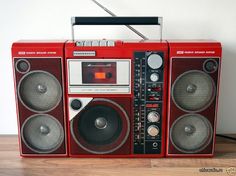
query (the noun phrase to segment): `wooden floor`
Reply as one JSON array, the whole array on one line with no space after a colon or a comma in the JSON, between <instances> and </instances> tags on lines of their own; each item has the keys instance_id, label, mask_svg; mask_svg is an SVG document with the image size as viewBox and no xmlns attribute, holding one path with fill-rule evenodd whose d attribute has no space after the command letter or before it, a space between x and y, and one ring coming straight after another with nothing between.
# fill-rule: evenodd
<instances>
[{"instance_id":1,"label":"wooden floor","mask_svg":"<svg viewBox=\"0 0 236 176\"><path fill-rule=\"evenodd\" d=\"M162 175L161 176L169 175L173 176L176 175L180 176L187 175L185 176L198 175L223 175L236 176L236 143L232 141L220 138L217 139L216 151L216 155L214 158L200 159L169 159L165 158L161 159L89 159L67 158L45 158L41 159L21 158L19 155L17 137L15 136L0 136L0 176L16 176L20 175L31 176L44 176L48 175L53 176L53 175L60 176L80 176L84 175L89 176L93 176L97 175L102 176L108 176L112 175L119 176L123 176L127 175L132 176L139 176L143 175L152 176ZM200 170L204 170L206 172L200 172Z\"/></svg>"}]
</instances>

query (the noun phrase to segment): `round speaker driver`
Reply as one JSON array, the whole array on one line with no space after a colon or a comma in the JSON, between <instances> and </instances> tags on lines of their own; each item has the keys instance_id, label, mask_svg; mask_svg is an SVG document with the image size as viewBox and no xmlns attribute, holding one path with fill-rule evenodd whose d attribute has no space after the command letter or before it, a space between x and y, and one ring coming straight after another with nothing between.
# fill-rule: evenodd
<instances>
[{"instance_id":1,"label":"round speaker driver","mask_svg":"<svg viewBox=\"0 0 236 176\"><path fill-rule=\"evenodd\" d=\"M194 112L203 110L209 106L213 100L215 96L215 86L214 82L211 77L207 74L201 71L197 70L192 70L194 71L188 71L180 75L175 81L172 87L172 98L176 105L181 109L185 111L187 111Z\"/></svg>"},{"instance_id":2,"label":"round speaker driver","mask_svg":"<svg viewBox=\"0 0 236 176\"><path fill-rule=\"evenodd\" d=\"M16 70L21 73L27 73L25 72L29 71L30 67L30 63L26 60L25 59L21 59L17 61L16 62L15 66L16 64Z\"/></svg>"},{"instance_id":3,"label":"round speaker driver","mask_svg":"<svg viewBox=\"0 0 236 176\"><path fill-rule=\"evenodd\" d=\"M93 145L105 145L111 143L117 139L121 133L122 129L122 123L120 115L113 109L110 107L103 105L98 105L91 107L80 116L78 123L78 129L81 136L89 143Z\"/></svg>"},{"instance_id":4,"label":"round speaker driver","mask_svg":"<svg viewBox=\"0 0 236 176\"><path fill-rule=\"evenodd\" d=\"M77 144L82 148L87 151L94 154L106 154L114 152L118 149L124 144L128 137L130 128L129 119L127 114L121 106L115 102L107 99L97 98L92 101L88 106L70 122L71 132L72 135Z\"/></svg>"},{"instance_id":5,"label":"round speaker driver","mask_svg":"<svg viewBox=\"0 0 236 176\"><path fill-rule=\"evenodd\" d=\"M196 153L201 151L207 147L211 141L213 133L213 130L211 125L207 118L198 114L188 114L180 117L174 121L170 130L170 138L172 143L175 147L175 148L184 153Z\"/></svg>"},{"instance_id":6,"label":"round speaker driver","mask_svg":"<svg viewBox=\"0 0 236 176\"><path fill-rule=\"evenodd\" d=\"M26 120L22 126L21 131L21 135L23 140L27 147L28 147L33 151L39 153L50 153L54 151L60 147L64 139L64 131L62 126L59 121L55 118L49 115L44 114L40 114L38 115L34 115L30 117Z\"/></svg>"},{"instance_id":7,"label":"round speaker driver","mask_svg":"<svg viewBox=\"0 0 236 176\"><path fill-rule=\"evenodd\" d=\"M47 72L41 71L32 71L34 72L30 72L23 77L20 81L18 89L18 94L20 99L23 104L31 110L33 111L40 112L46 112L53 109L54 108L58 105L61 99L62 95L62 91L61 86L58 80L51 74Z\"/></svg>"}]
</instances>

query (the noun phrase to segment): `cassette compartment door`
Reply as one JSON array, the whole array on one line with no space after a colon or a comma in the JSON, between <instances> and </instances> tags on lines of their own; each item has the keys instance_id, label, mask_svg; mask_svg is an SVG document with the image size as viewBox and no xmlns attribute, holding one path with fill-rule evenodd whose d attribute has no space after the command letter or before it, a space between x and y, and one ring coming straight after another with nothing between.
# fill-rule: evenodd
<instances>
[{"instance_id":1,"label":"cassette compartment door","mask_svg":"<svg viewBox=\"0 0 236 176\"><path fill-rule=\"evenodd\" d=\"M68 71L68 88L70 94L100 94L98 93L105 94L131 94L131 59L67 59Z\"/></svg>"}]
</instances>

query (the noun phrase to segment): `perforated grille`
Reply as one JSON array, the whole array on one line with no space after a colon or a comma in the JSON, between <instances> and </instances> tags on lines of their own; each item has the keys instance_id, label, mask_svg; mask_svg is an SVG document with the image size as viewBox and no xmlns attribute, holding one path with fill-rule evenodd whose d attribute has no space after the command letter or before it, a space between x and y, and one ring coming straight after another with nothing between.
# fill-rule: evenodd
<instances>
[{"instance_id":1,"label":"perforated grille","mask_svg":"<svg viewBox=\"0 0 236 176\"><path fill-rule=\"evenodd\" d=\"M207 118L198 114L188 114L183 116L182 116L175 120L175 121L172 125L170 131L170 137L173 145L180 151L186 153L195 153L201 151L206 148L211 141L213 133L212 127L210 123Z\"/></svg>"},{"instance_id":2,"label":"perforated grille","mask_svg":"<svg viewBox=\"0 0 236 176\"><path fill-rule=\"evenodd\" d=\"M39 71L34 71L25 75L20 81L18 89L18 94L20 99L25 106L34 111L38 111L43 112L48 111L52 109L57 106L57 105L60 101L62 96L62 91L61 86L57 79L54 76L47 72Z\"/></svg>"},{"instance_id":3,"label":"perforated grille","mask_svg":"<svg viewBox=\"0 0 236 176\"><path fill-rule=\"evenodd\" d=\"M64 131L62 126L59 122L58 120L51 116L44 114L40 114L38 115L34 115L30 117L26 120L22 126L21 133L22 138L24 142L29 148L38 153L49 153L55 151L62 143L64 139Z\"/></svg>"},{"instance_id":4,"label":"perforated grille","mask_svg":"<svg viewBox=\"0 0 236 176\"><path fill-rule=\"evenodd\" d=\"M189 71L182 74L176 79L172 87L172 98L176 105L180 108L185 111L200 111L208 107L214 98L215 96L215 85L211 77L207 74L201 71L193 70L194 71Z\"/></svg>"}]
</instances>

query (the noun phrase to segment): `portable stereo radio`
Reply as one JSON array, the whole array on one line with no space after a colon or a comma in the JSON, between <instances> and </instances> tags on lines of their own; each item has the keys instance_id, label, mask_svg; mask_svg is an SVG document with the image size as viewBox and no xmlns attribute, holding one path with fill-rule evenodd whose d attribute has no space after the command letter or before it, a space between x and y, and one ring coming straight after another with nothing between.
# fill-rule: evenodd
<instances>
[{"instance_id":1,"label":"portable stereo radio","mask_svg":"<svg viewBox=\"0 0 236 176\"><path fill-rule=\"evenodd\" d=\"M13 44L12 51L19 132L20 150L22 156L38 156L103 157L195 157L203 156L208 157L213 155L214 148L217 106L218 91L221 57L221 44L213 41L177 41L159 40L134 40L130 41L114 40L76 40L69 41L20 41ZM162 18L158 17L72 17L72 26L79 25L160 25L162 29Z\"/></svg>"}]
</instances>

